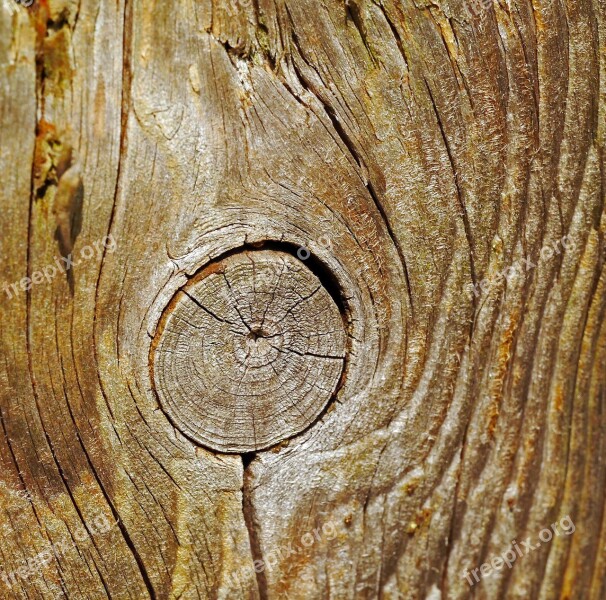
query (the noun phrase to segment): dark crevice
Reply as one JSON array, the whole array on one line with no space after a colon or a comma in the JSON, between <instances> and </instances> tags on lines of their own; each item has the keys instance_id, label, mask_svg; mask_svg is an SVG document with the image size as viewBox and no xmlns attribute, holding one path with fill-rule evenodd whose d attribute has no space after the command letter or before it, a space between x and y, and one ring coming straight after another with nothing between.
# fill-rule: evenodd
<instances>
[{"instance_id":1,"label":"dark crevice","mask_svg":"<svg viewBox=\"0 0 606 600\"><path fill-rule=\"evenodd\" d=\"M252 472L252 464L257 454L253 452L241 454L243 465L242 507L244 521L248 532L253 567L259 560L261 565L265 566L258 529L258 521L252 497L252 492L254 488L254 475ZM260 600L267 600L268 596L268 584L265 569L259 569L259 572L255 569L257 585Z\"/></svg>"},{"instance_id":2,"label":"dark crevice","mask_svg":"<svg viewBox=\"0 0 606 600\"><path fill-rule=\"evenodd\" d=\"M391 227L389 220L380 200L379 199L371 181L368 181L366 186L383 221L401 262L403 270L410 305L411 313L414 319L414 306L413 297L407 265L404 253L398 240Z\"/></svg>"},{"instance_id":3,"label":"dark crevice","mask_svg":"<svg viewBox=\"0 0 606 600\"><path fill-rule=\"evenodd\" d=\"M328 266L306 248L311 254L303 260L297 256L297 251L304 246L282 240L273 240L269 239L258 242L244 244L214 257L195 273L189 279L180 289L184 293L190 282L201 276L208 270L232 255L244 252L254 252L258 250L269 250L287 253L295 257L313 273L330 295L346 321L345 326L349 330L349 319L350 311L344 290ZM195 303L196 299L190 296Z\"/></svg>"},{"instance_id":4,"label":"dark crevice","mask_svg":"<svg viewBox=\"0 0 606 600\"><path fill-rule=\"evenodd\" d=\"M408 62L402 41L401 37L395 25L389 17L384 6L378 2L373 2L379 9L382 13L391 31L401 55L406 65L407 69L409 68Z\"/></svg>"},{"instance_id":5,"label":"dark crevice","mask_svg":"<svg viewBox=\"0 0 606 600\"><path fill-rule=\"evenodd\" d=\"M151 582L142 560L121 520L119 515L106 489L78 431L77 423L68 399L66 396L66 402L69 414L74 427L75 434L84 456L103 496L107 503L128 547L129 547L138 566L143 580L147 588L151 598L155 600L156 596ZM66 478L63 473L60 463L56 455L49 436L45 429L44 431L51 453L69 496L80 519L87 530L86 523L73 495ZM65 380L65 373L62 360L61 366L64 382Z\"/></svg>"},{"instance_id":6,"label":"dark crevice","mask_svg":"<svg viewBox=\"0 0 606 600\"><path fill-rule=\"evenodd\" d=\"M277 347L270 344L272 348L279 352L290 352L299 356L309 356L326 359L344 360L344 356L330 355L326 354L322 354L310 352L301 352L296 350L292 348L286 348L282 349Z\"/></svg>"},{"instance_id":7,"label":"dark crevice","mask_svg":"<svg viewBox=\"0 0 606 600\"><path fill-rule=\"evenodd\" d=\"M457 198L461 212L460 215L463 221L466 236L469 247L470 272L472 283L476 287L476 277L474 259L474 241L467 211L463 198L463 193L459 181L455 160L438 111L437 106L428 82L424 80L430 101L432 105L445 149L449 160L457 194ZM472 300L474 307L474 313L477 303L476 296L474 293Z\"/></svg>"},{"instance_id":8,"label":"dark crevice","mask_svg":"<svg viewBox=\"0 0 606 600\"><path fill-rule=\"evenodd\" d=\"M195 298L190 294L183 288L181 290L191 301L208 314L214 318L218 321L231 324L229 325L237 325L234 323L226 319L223 319L215 313L203 305L200 301ZM190 323L187 323L194 327L196 327Z\"/></svg>"},{"instance_id":9,"label":"dark crevice","mask_svg":"<svg viewBox=\"0 0 606 600\"><path fill-rule=\"evenodd\" d=\"M256 457L256 453L254 452L247 452L241 454L243 465L245 471L254 459Z\"/></svg>"},{"instance_id":10,"label":"dark crevice","mask_svg":"<svg viewBox=\"0 0 606 600\"><path fill-rule=\"evenodd\" d=\"M367 51L369 56L376 65L377 62L368 43L367 37L367 33L360 7L352 0L346 0L345 9L347 18L354 24Z\"/></svg>"},{"instance_id":11,"label":"dark crevice","mask_svg":"<svg viewBox=\"0 0 606 600\"><path fill-rule=\"evenodd\" d=\"M467 438L471 419L468 418L463 432L460 450L460 466L454 490L451 514L451 520L446 541L447 548L450 550L454 545L455 537L458 539L460 535L460 523L459 519L460 515L458 499L461 486L461 480L463 476L463 471L465 467L465 451L467 447ZM448 550L443 566L441 577L441 588L445 594L448 594L448 568L450 560L452 556L452 552Z\"/></svg>"},{"instance_id":12,"label":"dark crevice","mask_svg":"<svg viewBox=\"0 0 606 600\"><path fill-rule=\"evenodd\" d=\"M358 166L365 171L365 166L353 142L342 126L333 108L322 98L321 94L317 92L312 82L306 77L297 64L296 60L293 59L291 63L295 74L302 87L318 100L332 124L338 136L338 138L346 147ZM294 25L294 21L290 12L287 6L285 7L291 23L292 40L302 61L312 68L305 59ZM295 94L295 98L300 101L302 100Z\"/></svg>"},{"instance_id":13,"label":"dark crevice","mask_svg":"<svg viewBox=\"0 0 606 600\"><path fill-rule=\"evenodd\" d=\"M343 143L358 166L364 171L366 171L365 163L357 150L353 141L341 124L333 108L323 100L320 94L315 91L311 83L300 70L295 61L292 64L296 75L303 88L315 97L320 103L338 136L338 139Z\"/></svg>"},{"instance_id":14,"label":"dark crevice","mask_svg":"<svg viewBox=\"0 0 606 600\"><path fill-rule=\"evenodd\" d=\"M244 41L236 46L232 46L228 40L218 38L213 35L213 39L223 46L230 59L234 57L245 60L250 60L252 59ZM209 32L211 35L213 34Z\"/></svg>"},{"instance_id":15,"label":"dark crevice","mask_svg":"<svg viewBox=\"0 0 606 600\"><path fill-rule=\"evenodd\" d=\"M345 146L356 163L363 173L369 173L368 169L354 142L341 124L333 108L324 101L319 94L315 92L311 83L307 80L293 60L293 67L298 78L302 86L315 97L318 99L322 106L340 140ZM409 300L411 313L414 318L414 304L408 269L404 253L398 240L394 233L389 220L372 182L369 177L365 178L361 177L385 225L387 232L390 237L395 248L402 266Z\"/></svg>"},{"instance_id":16,"label":"dark crevice","mask_svg":"<svg viewBox=\"0 0 606 600\"><path fill-rule=\"evenodd\" d=\"M230 61L235 68L237 65L236 60L242 60L255 65L255 58L261 58L269 67L272 72L275 72L277 67L275 56L264 40L268 35L268 29L266 25L257 20L255 40L257 44L251 43L249 46L244 38L234 46L229 40L217 36L213 31L212 26L205 30L212 38L215 41L223 47Z\"/></svg>"},{"instance_id":17,"label":"dark crevice","mask_svg":"<svg viewBox=\"0 0 606 600\"><path fill-rule=\"evenodd\" d=\"M58 31L64 27L69 25L69 12L67 8L64 8L61 12L56 19L48 18L46 24L46 30L48 36L48 31Z\"/></svg>"},{"instance_id":18,"label":"dark crevice","mask_svg":"<svg viewBox=\"0 0 606 600\"><path fill-rule=\"evenodd\" d=\"M241 313L239 307L238 300L234 294L230 283L224 272L220 272L230 292L233 302L233 306L241 321L243 325L247 328L250 333L251 329Z\"/></svg>"},{"instance_id":19,"label":"dark crevice","mask_svg":"<svg viewBox=\"0 0 606 600\"><path fill-rule=\"evenodd\" d=\"M36 114L41 116L36 116L34 153L30 175L29 202L27 224L26 275L31 278L32 272L32 253L34 233L34 207L36 199L35 183L36 179L36 166L38 135L38 128L44 116L44 76L40 57L41 39L37 37L36 46ZM26 289L25 304L25 348L27 356L27 366L34 403L39 415L39 423L43 430L49 453L54 457L54 453L42 420L39 403L38 393L34 376L32 345L32 291L30 287ZM25 489L27 489L23 475L20 469L15 455L2 417L2 425L12 458L17 468L19 478ZM42 529L42 524L36 510L33 501L31 506L38 523ZM54 479L43 466L44 475L50 480ZM57 464L60 478L64 481L62 472Z\"/></svg>"}]
</instances>

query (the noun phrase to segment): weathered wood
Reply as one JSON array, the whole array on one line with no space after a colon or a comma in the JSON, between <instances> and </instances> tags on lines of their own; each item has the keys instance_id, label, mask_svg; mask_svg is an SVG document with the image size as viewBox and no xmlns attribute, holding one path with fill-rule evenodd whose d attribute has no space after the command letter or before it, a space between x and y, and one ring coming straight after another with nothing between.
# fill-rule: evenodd
<instances>
[{"instance_id":1,"label":"weathered wood","mask_svg":"<svg viewBox=\"0 0 606 600\"><path fill-rule=\"evenodd\" d=\"M2 184L0 330L0 596L11 598L445 598L602 598L606 596L606 249L606 6L602 0L520 0L473 7L460 0L420 3L398 0L209 0L197 2L35 0L32 6L0 0L0 119ZM304 290L321 282L328 316L316 322L311 311L292 324L292 332L345 331L347 344L337 340L317 376L300 373L298 356L286 386L270 398L310 401L305 382L323 386L301 423L246 445L202 437L204 401L191 365L167 362L158 376L158 347L193 343L191 332L171 321L181 314L217 336L213 317L183 296L190 289L208 301L206 269L230 257L276 252L307 277ZM558 534L477 582L467 573L555 524ZM224 332L217 343L247 339L242 328ZM187 414L179 423L170 404L173 398ZM217 350L216 357L235 369L234 356ZM299 247L311 252L307 260L296 258ZM242 420L241 439L252 440Z\"/></svg>"},{"instance_id":2,"label":"weathered wood","mask_svg":"<svg viewBox=\"0 0 606 600\"><path fill-rule=\"evenodd\" d=\"M343 371L346 343L344 324L338 308L318 279L301 261L287 253L268 250L234 254L210 265L181 288L167 308L156 334L157 343L152 344L153 381L156 391L168 414L180 431L200 444L222 452L247 453L267 448L301 432L314 422L334 393Z\"/></svg>"}]
</instances>

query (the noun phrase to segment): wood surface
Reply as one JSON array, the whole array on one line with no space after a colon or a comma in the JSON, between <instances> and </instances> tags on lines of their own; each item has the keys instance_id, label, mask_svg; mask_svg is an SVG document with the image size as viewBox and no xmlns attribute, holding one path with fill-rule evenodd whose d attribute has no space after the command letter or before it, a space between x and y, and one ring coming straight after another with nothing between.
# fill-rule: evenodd
<instances>
[{"instance_id":1,"label":"wood surface","mask_svg":"<svg viewBox=\"0 0 606 600\"><path fill-rule=\"evenodd\" d=\"M166 309L152 345L150 360L152 383L164 409L177 428L198 443L217 451L243 454L271 447L309 427L318 417L335 392L343 372L346 342L345 324L336 304L318 278L295 256L273 250L239 252L209 265L180 289Z\"/></svg>"},{"instance_id":2,"label":"wood surface","mask_svg":"<svg viewBox=\"0 0 606 600\"><path fill-rule=\"evenodd\" d=\"M606 5L604 0L510 0L503 2L380 0L22 0L0 0L0 145L1 185L0 401L0 597L24 599L316 599L603 599L606 595L606 248ZM319 283L340 340L316 375L294 370L290 379L325 386L302 423L287 431L271 422L268 443L215 447L192 434L208 428L205 400L177 360L168 377L153 381L165 324L190 288L206 267L249 252L281 257ZM476 583L464 574L567 518L574 526ZM166 406L180 384L185 411L180 423ZM281 389L273 398L309 400L304 385ZM320 336L326 323L310 318L291 327ZM282 298L276 310L288 310L290 300ZM202 319L191 303L182 310ZM239 439L251 439L244 424ZM336 361L339 375L325 369Z\"/></svg>"}]
</instances>

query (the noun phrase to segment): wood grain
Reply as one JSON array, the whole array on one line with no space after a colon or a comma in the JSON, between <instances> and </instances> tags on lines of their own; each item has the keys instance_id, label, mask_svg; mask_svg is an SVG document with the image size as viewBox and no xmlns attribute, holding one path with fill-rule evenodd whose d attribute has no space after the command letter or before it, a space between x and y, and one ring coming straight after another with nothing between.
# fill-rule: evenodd
<instances>
[{"instance_id":1,"label":"wood grain","mask_svg":"<svg viewBox=\"0 0 606 600\"><path fill-rule=\"evenodd\" d=\"M0 286L0 596L19 599L206 598L602 599L606 594L606 244L606 6L603 0L514 0L471 9L463 0L424 3L405 0L150 0L35 0L32 7L0 0L0 118L2 171L0 233L3 282ZM150 364L153 342L162 340L170 316L181 312L204 323L210 316L182 296L206 266L250 252L281 252L294 258L300 246L311 252L304 264L339 309L347 343L343 373L321 384L337 393L318 396L305 421L286 432L242 454L209 449L186 428L199 426L202 395L191 403L191 424L176 423ZM471 586L464 573L568 516L576 526ZM70 271L49 271L67 250L76 261ZM246 338L227 331L220 342ZM297 370L290 381L311 381Z\"/></svg>"}]
</instances>

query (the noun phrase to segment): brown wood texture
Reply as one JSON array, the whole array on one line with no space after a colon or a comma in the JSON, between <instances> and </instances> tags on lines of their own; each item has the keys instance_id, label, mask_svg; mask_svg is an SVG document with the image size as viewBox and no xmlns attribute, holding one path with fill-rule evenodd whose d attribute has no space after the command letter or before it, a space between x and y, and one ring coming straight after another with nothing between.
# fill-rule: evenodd
<instances>
[{"instance_id":1,"label":"brown wood texture","mask_svg":"<svg viewBox=\"0 0 606 600\"><path fill-rule=\"evenodd\" d=\"M79 0L0 0L1 287L0 296L0 597L24 599L367 598L402 599L603 599L606 595L606 249L606 5L603 0L515 0L496 2L381 0ZM197 369L153 382L164 321L205 267L249 251L283 256L318 280L342 317L329 316L347 337L336 344L340 374L294 372L285 384L312 381L325 388L300 426L286 430L272 422L278 445L228 453L196 440L191 431L208 429L206 397L187 382ZM181 424L170 416L163 393L174 394L180 383L191 409ZM515 539L521 550L514 563L467 576L510 549ZM323 324L311 314L291 325L302 338L322 334ZM272 397L309 399L303 385ZM274 310L288 310L291 300L284 295Z\"/></svg>"},{"instance_id":2,"label":"brown wood texture","mask_svg":"<svg viewBox=\"0 0 606 600\"><path fill-rule=\"evenodd\" d=\"M318 278L295 256L273 250L239 252L211 264L179 291L166 309L152 345L151 376L155 391L169 416L179 430L196 442L217 451L244 454L274 446L309 427L318 417L335 392L343 372L346 344L345 324L336 304Z\"/></svg>"}]
</instances>

